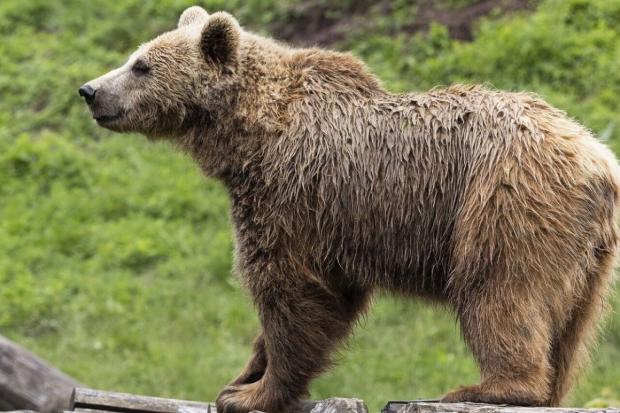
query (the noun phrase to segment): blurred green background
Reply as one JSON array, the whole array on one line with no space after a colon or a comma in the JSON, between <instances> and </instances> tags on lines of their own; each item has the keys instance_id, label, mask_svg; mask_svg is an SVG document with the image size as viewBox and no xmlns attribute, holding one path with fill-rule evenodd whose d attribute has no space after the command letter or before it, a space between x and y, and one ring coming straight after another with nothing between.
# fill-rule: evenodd
<instances>
[{"instance_id":1,"label":"blurred green background","mask_svg":"<svg viewBox=\"0 0 620 413\"><path fill-rule=\"evenodd\" d=\"M227 198L220 184L202 177L191 161L165 144L149 144L140 136L114 135L94 125L76 91L81 84L121 64L137 45L174 26L181 11L196 1L182 0L112 2L101 0L2 0L0 8L0 333L30 348L87 385L105 389L198 400L213 400L219 389L239 371L248 356L258 322L249 298L230 273L232 247ZM228 10L247 28L301 45L314 44L355 52L393 91L422 90L455 82L484 82L500 89L535 91L589 127L618 152L620 148L620 0L471 1L359 0L216 0L198 2L210 11ZM420 304L381 296L339 357L339 365L313 384L311 397L354 396L365 399L376 412L386 400L437 397L456 385L476 382L479 375L451 314ZM593 355L593 363L568 402L577 405L620 404L620 316L612 315L606 323L602 340Z\"/></svg>"}]
</instances>

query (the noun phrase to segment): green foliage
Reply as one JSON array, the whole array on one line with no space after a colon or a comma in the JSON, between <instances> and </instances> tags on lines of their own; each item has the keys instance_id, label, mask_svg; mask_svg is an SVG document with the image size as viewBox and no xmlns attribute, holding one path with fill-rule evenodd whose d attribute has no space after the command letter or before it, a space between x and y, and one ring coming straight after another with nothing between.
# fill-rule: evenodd
<instances>
[{"instance_id":1,"label":"green foliage","mask_svg":"<svg viewBox=\"0 0 620 413\"><path fill-rule=\"evenodd\" d=\"M112 135L94 125L76 92L80 84L122 63L131 49L160 32L174 27L181 11L195 1L181 0L142 2L7 0L0 2L0 200L0 332L23 343L88 385L117 390L206 400L214 398L219 388L237 373L246 360L258 324L249 299L230 274L232 251L227 195L220 184L202 177L193 163L165 144L147 144L142 137ZM412 35L401 30L415 19L416 9L409 0L393 2L389 16L373 6L365 24L351 32L342 48L355 50L393 91L420 90L454 82L486 82L500 88L536 91L583 122L620 150L620 0L546 0L535 13L493 18L479 23L474 43L452 41L445 27L433 23L428 33ZM437 396L455 385L477 381L476 367L459 337L457 325L447 312L389 298L378 298L373 313L363 321L338 367L317 381L312 390L312 398L336 395L364 397L376 411L385 400ZM603 405L620 397L620 373L613 367L620 358L620 319L611 317L604 339L594 357L593 372L584 379L572 399L577 404ZM215 0L199 2L209 10L227 9L253 30L268 32L268 25L298 14L303 1L251 0ZM347 0L332 12L335 20L353 4ZM472 1L445 0L445 7L459 7ZM397 31L395 37L380 34ZM620 308L617 296L613 307Z\"/></svg>"}]
</instances>

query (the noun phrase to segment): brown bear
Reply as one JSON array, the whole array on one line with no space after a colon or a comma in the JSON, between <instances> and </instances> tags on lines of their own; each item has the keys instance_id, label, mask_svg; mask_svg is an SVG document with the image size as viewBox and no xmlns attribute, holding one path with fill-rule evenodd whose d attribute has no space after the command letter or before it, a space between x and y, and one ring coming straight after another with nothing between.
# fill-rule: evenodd
<instances>
[{"instance_id":1,"label":"brown bear","mask_svg":"<svg viewBox=\"0 0 620 413\"><path fill-rule=\"evenodd\" d=\"M142 133L151 139L168 138L192 155L205 174L221 179L230 192L236 247L236 265L255 302L262 325L251 359L237 378L216 399L219 413L288 411L307 390L310 381L329 365L330 354L347 335L375 292L386 291L443 303L456 313L465 339L480 367L481 383L448 393L442 400L546 406L559 405L586 353L604 309L618 242L617 219L620 187L620 170L612 153L580 125L532 94L502 92L480 87L457 86L420 93L393 94L382 88L378 80L354 56L320 49L295 49L243 30L231 15L191 7L181 15L177 28L141 46L123 66L80 87L97 124L115 131Z\"/></svg>"}]
</instances>

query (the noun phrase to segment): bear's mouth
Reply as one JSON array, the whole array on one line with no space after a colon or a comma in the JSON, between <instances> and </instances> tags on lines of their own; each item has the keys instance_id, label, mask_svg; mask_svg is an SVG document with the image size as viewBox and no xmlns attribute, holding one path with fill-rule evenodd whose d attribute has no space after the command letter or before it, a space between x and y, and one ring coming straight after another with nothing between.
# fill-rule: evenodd
<instances>
[{"instance_id":1,"label":"bear's mouth","mask_svg":"<svg viewBox=\"0 0 620 413\"><path fill-rule=\"evenodd\" d=\"M113 115L107 115L95 116L94 118L98 124L103 124L112 122L116 120L117 120L123 116L123 112L119 110L119 112Z\"/></svg>"}]
</instances>

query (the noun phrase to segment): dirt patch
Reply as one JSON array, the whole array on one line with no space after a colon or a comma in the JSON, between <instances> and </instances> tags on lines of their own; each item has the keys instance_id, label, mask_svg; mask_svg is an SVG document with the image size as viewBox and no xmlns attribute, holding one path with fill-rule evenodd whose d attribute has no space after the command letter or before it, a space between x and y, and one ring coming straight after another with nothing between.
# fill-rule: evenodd
<instances>
[{"instance_id":1,"label":"dirt patch","mask_svg":"<svg viewBox=\"0 0 620 413\"><path fill-rule=\"evenodd\" d=\"M364 0L342 3L335 2L328 3L309 0L294 7L285 21L272 25L271 30L275 37L299 46L329 46L345 40L352 31L376 30L371 17L378 15L390 15L393 11L392 2L388 0L374 1ZM415 8L415 20L410 24L406 24L398 30L410 33L425 32L432 22L437 22L447 27L451 36L456 39L468 41L473 38L473 29L477 20L493 13L504 14L525 10L534 10L539 0L481 0L462 7L448 7L442 1L424 0L410 0L410 7Z\"/></svg>"},{"instance_id":2,"label":"dirt patch","mask_svg":"<svg viewBox=\"0 0 620 413\"><path fill-rule=\"evenodd\" d=\"M431 22L435 21L447 27L451 36L456 39L469 41L473 39L473 27L476 21L482 17L488 16L492 13L505 14L517 11L526 10L532 10L536 7L536 2L529 0L486 0L480 1L468 6L454 9L432 7L433 1L424 1L418 9L416 21L406 29L413 32L422 31L427 30Z\"/></svg>"},{"instance_id":3,"label":"dirt patch","mask_svg":"<svg viewBox=\"0 0 620 413\"><path fill-rule=\"evenodd\" d=\"M355 21L364 21L363 17L369 14L370 10L376 2L364 0L343 5L339 5L335 2L331 4L309 0L299 4L291 10L288 19L275 23L270 30L275 38L286 41L299 46L328 46L343 40L352 28ZM381 3L390 3L385 1Z\"/></svg>"}]
</instances>

